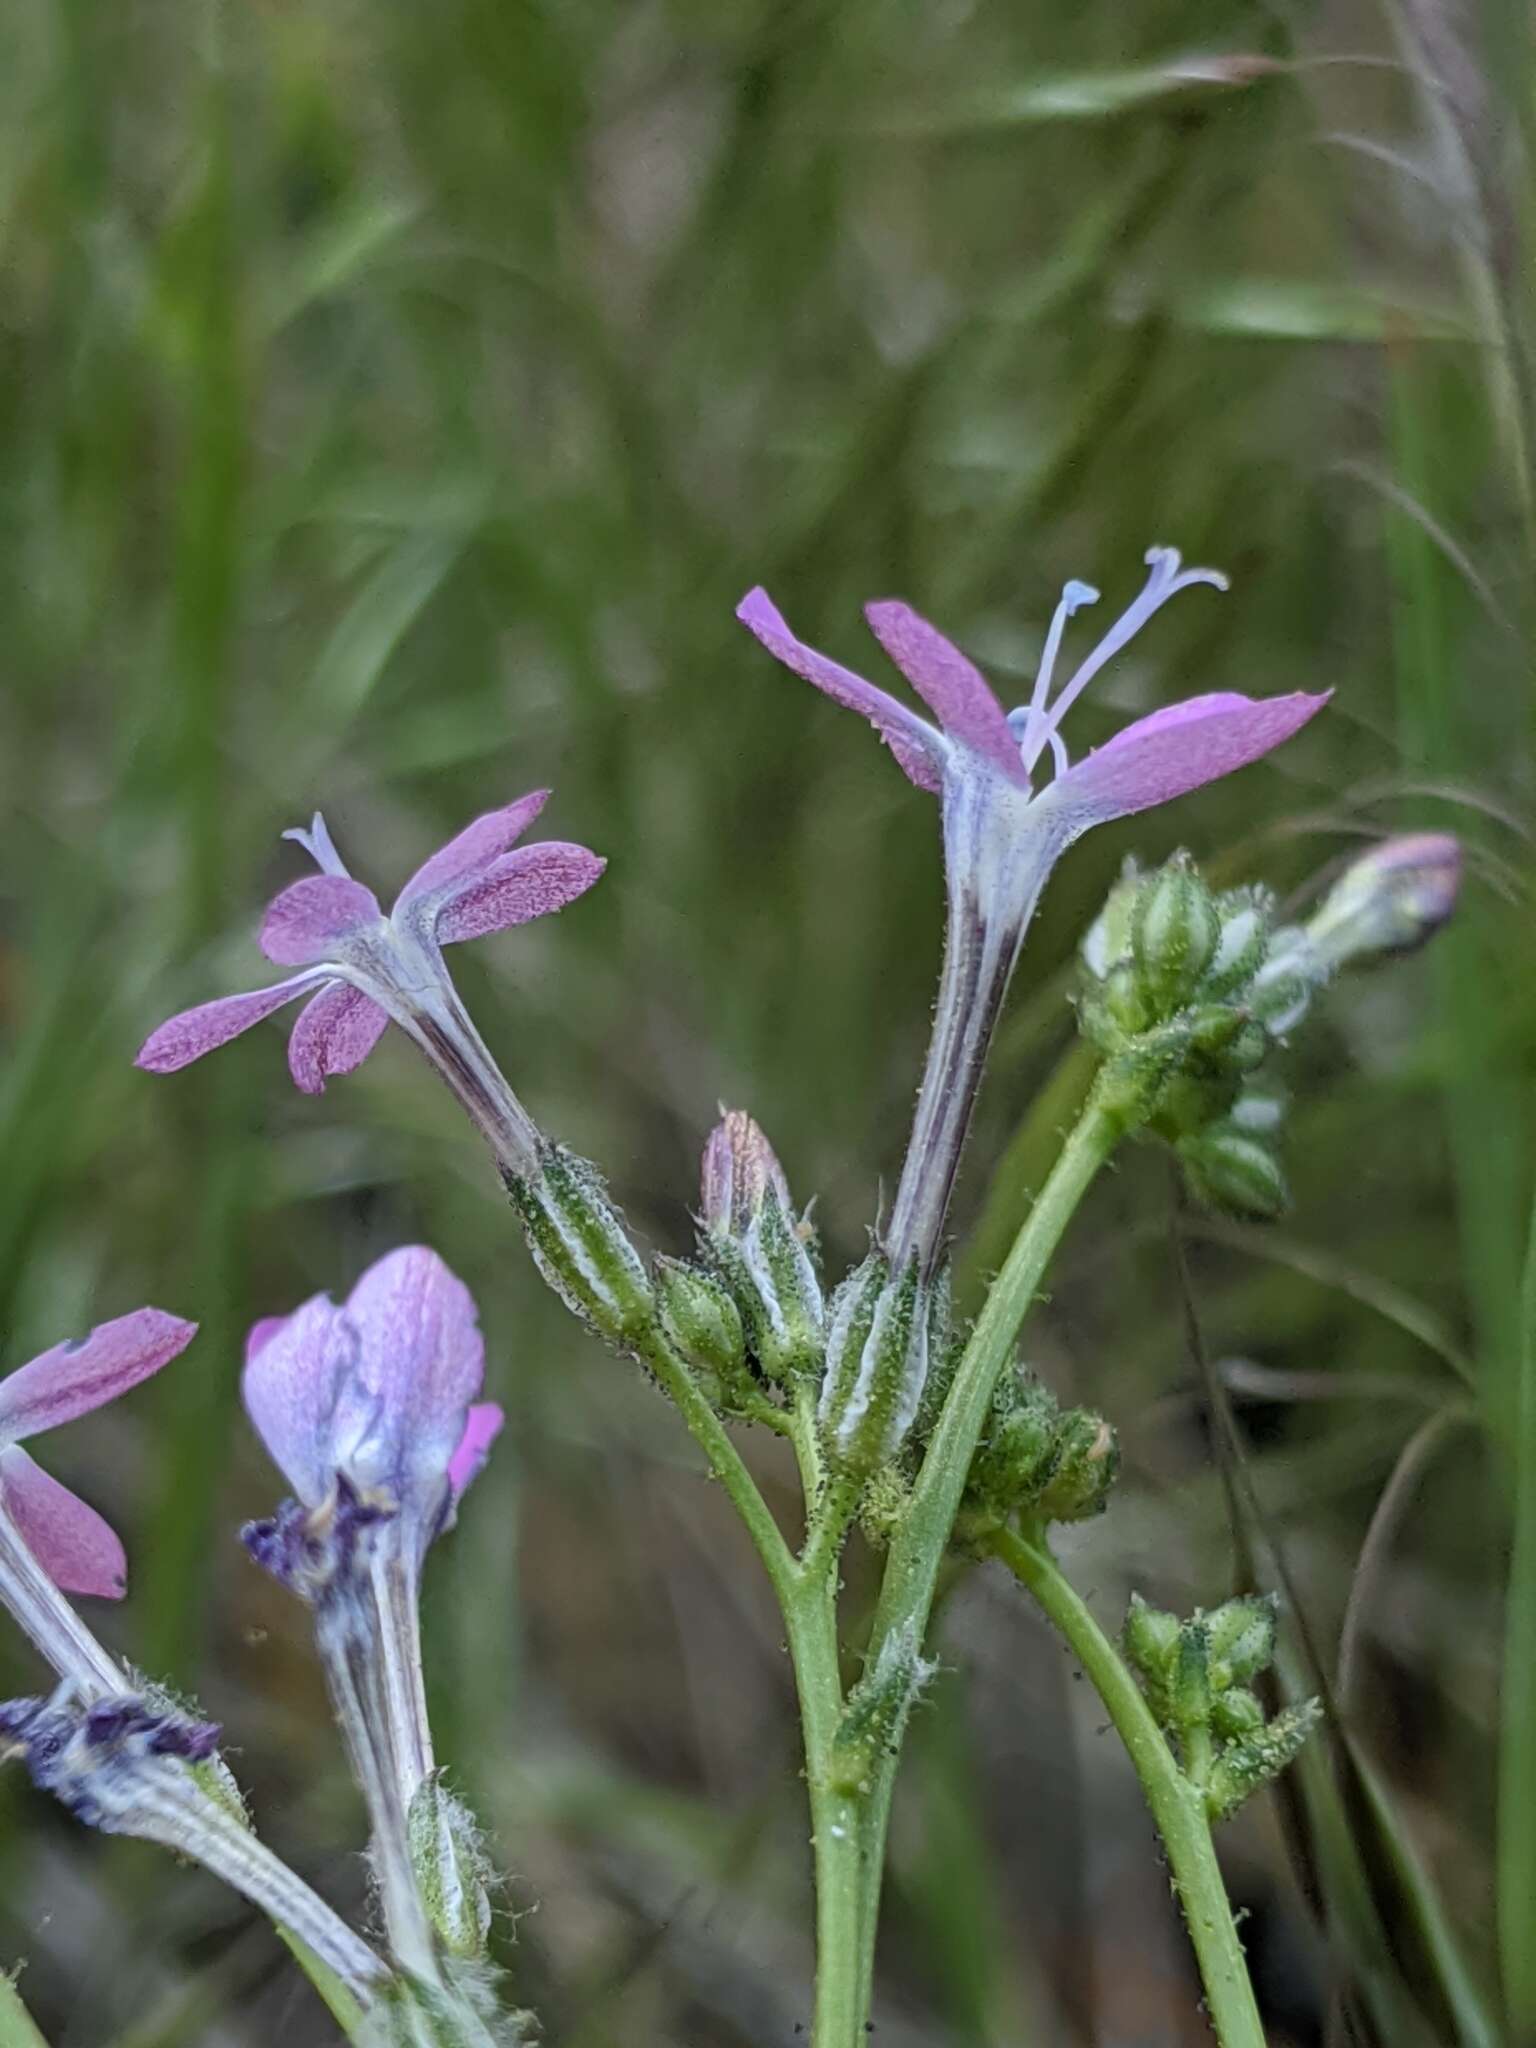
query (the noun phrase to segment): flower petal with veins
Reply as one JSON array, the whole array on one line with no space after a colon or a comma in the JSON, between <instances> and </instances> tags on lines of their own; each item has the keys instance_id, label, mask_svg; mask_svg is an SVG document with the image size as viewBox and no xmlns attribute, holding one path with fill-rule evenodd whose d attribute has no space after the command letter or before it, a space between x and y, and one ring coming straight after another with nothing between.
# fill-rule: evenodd
<instances>
[{"instance_id":1,"label":"flower petal with veins","mask_svg":"<svg viewBox=\"0 0 1536 2048\"><path fill-rule=\"evenodd\" d=\"M248 1030L301 995L320 986L325 977L310 972L256 991L218 998L171 1017L148 1037L136 1056L135 1064L146 1071L165 1073L176 1071Z\"/></svg>"},{"instance_id":2,"label":"flower petal with veins","mask_svg":"<svg viewBox=\"0 0 1536 2048\"><path fill-rule=\"evenodd\" d=\"M320 874L305 877L283 889L268 907L258 938L262 951L277 964L303 966L335 958L338 946L383 916L373 892L346 875Z\"/></svg>"},{"instance_id":3,"label":"flower petal with veins","mask_svg":"<svg viewBox=\"0 0 1536 2048\"><path fill-rule=\"evenodd\" d=\"M982 674L954 644L904 602L887 600L866 605L865 616L880 645L936 716L947 737L981 754L1009 780L1027 789L1029 784L1016 737L1011 733L1005 713Z\"/></svg>"}]
</instances>

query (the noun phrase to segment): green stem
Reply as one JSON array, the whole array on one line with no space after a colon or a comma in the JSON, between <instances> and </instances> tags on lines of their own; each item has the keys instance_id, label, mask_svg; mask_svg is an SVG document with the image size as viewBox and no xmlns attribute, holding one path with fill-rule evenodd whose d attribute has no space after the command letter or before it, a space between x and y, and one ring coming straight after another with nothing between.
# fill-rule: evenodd
<instances>
[{"instance_id":1,"label":"green stem","mask_svg":"<svg viewBox=\"0 0 1536 2048\"><path fill-rule=\"evenodd\" d=\"M0 1969L0 2048L48 2048L47 2042L26 2008L12 1976Z\"/></svg>"},{"instance_id":2,"label":"green stem","mask_svg":"<svg viewBox=\"0 0 1536 2048\"><path fill-rule=\"evenodd\" d=\"M1212 2025L1222 2048L1265 2048L1265 2037L1213 1841L1203 1797L1182 1772L1128 1668L1079 1595L1062 1574L1042 1536L1028 1537L1006 1529L992 1538L989 1547L1015 1574L1070 1646L1100 1696L1136 1770L1161 1839L1199 1965Z\"/></svg>"},{"instance_id":3,"label":"green stem","mask_svg":"<svg viewBox=\"0 0 1536 2048\"><path fill-rule=\"evenodd\" d=\"M757 1485L724 1426L684 1363L654 1321L626 1334L625 1342L636 1358L651 1371L677 1408L745 1525L786 1615L799 1590L800 1578L795 1560Z\"/></svg>"},{"instance_id":4,"label":"green stem","mask_svg":"<svg viewBox=\"0 0 1536 2048\"><path fill-rule=\"evenodd\" d=\"M1501 1963L1512 2040L1522 2048L1536 2042L1536 1960L1531 1939L1532 1914L1536 1907L1536 1213L1533 1209L1522 1302L1523 1328L1517 1381L1512 1552L1507 1583L1498 1785L1498 1904Z\"/></svg>"},{"instance_id":5,"label":"green stem","mask_svg":"<svg viewBox=\"0 0 1536 2048\"><path fill-rule=\"evenodd\" d=\"M834 1763L836 1738L844 1704L839 1665L836 1610L836 1562L815 1577L803 1572L784 1609L801 1710L814 1856L817 1926L815 2003L812 2048L862 2048L866 2009L861 1996L860 1944L866 1871L862 1855L864 1836L860 1789L846 1782Z\"/></svg>"},{"instance_id":6,"label":"green stem","mask_svg":"<svg viewBox=\"0 0 1536 2048\"><path fill-rule=\"evenodd\" d=\"M867 1656L872 1660L892 1629L910 1625L919 1643L926 1635L939 1573L974 1455L997 1384L1048 1263L1087 1188L1110 1155L1124 1127L1123 1117L1107 1105L1102 1079L1092 1092L994 1283L959 1364L885 1569ZM863 1998L871 1998L881 1879L897 1757L882 1758L863 1811L863 1860L867 1874L860 1942Z\"/></svg>"}]
</instances>

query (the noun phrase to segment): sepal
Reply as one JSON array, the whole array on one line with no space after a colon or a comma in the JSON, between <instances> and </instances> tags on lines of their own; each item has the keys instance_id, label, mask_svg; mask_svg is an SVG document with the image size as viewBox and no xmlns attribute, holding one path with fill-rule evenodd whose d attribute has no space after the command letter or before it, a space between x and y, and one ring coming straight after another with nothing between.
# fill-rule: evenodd
<instances>
[{"instance_id":1,"label":"sepal","mask_svg":"<svg viewBox=\"0 0 1536 2048\"><path fill-rule=\"evenodd\" d=\"M648 1320L654 1307L651 1287L643 1264L608 1196L598 1168L578 1156L541 1140L538 1172L526 1178L509 1175L506 1183L542 1277L572 1312L613 1343L622 1343Z\"/></svg>"},{"instance_id":2,"label":"sepal","mask_svg":"<svg viewBox=\"0 0 1536 2048\"><path fill-rule=\"evenodd\" d=\"M850 1693L833 1740L829 1772L834 1787L852 1797L865 1793L883 1758L898 1752L911 1709L938 1669L937 1661L922 1658L916 1625L910 1621L886 1637L872 1663Z\"/></svg>"},{"instance_id":3,"label":"sepal","mask_svg":"<svg viewBox=\"0 0 1536 2048\"><path fill-rule=\"evenodd\" d=\"M496 1878L479 1827L468 1807L447 1788L439 1771L424 1777L411 1802L407 1822L409 1851L421 1899L436 1935L451 1954L472 1959L484 1957L492 1922L491 1890Z\"/></svg>"}]
</instances>

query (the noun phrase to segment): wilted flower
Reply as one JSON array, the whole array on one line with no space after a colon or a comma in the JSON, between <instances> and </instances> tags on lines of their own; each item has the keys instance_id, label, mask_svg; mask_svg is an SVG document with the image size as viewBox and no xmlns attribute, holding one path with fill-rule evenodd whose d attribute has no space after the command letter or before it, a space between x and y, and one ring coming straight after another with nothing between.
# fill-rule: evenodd
<instances>
[{"instance_id":1,"label":"wilted flower","mask_svg":"<svg viewBox=\"0 0 1536 2048\"><path fill-rule=\"evenodd\" d=\"M833 699L869 718L913 783L942 797L950 922L934 1032L911 1142L883 1242L895 1264L914 1254L932 1270L992 1030L1030 917L1053 864L1071 843L1092 827L1160 805L1249 764L1289 738L1327 699L1300 693L1261 701L1224 691L1195 698L1136 721L1073 765L1060 730L1065 715L1093 678L1173 594L1193 584L1227 587L1213 569L1182 569L1178 551L1157 546L1146 554L1151 573L1143 591L1052 699L1055 664L1068 619L1099 596L1088 584L1069 581L1052 621L1030 702L1006 714L982 675L954 645L902 602L869 604L865 616L882 647L936 716L938 725L797 639L762 589L748 594L737 614L770 652ZM1049 784L1037 790L1031 780L1048 750L1055 770Z\"/></svg>"},{"instance_id":2,"label":"wilted flower","mask_svg":"<svg viewBox=\"0 0 1536 2048\"><path fill-rule=\"evenodd\" d=\"M474 1402L483 1380L483 1346L470 1293L432 1251L414 1246L389 1253L362 1276L342 1307L319 1295L289 1316L257 1324L248 1342L243 1394L252 1422L298 1497L244 1535L254 1557L309 1602L337 1713L373 1822L376 1865L393 1947L405 1967L430 1975L433 1950L412 1868L408 1822L413 1799L435 1767L422 1678L418 1603L421 1565L431 1541L453 1520L459 1498L480 1469L503 1420L499 1406Z\"/></svg>"},{"instance_id":3,"label":"wilted flower","mask_svg":"<svg viewBox=\"0 0 1536 2048\"><path fill-rule=\"evenodd\" d=\"M1357 959L1411 951L1423 944L1452 916L1459 896L1463 865L1461 842L1451 834L1426 833L1392 837L1348 864L1306 927L1308 941L1321 966L1330 970Z\"/></svg>"},{"instance_id":4,"label":"wilted flower","mask_svg":"<svg viewBox=\"0 0 1536 2048\"><path fill-rule=\"evenodd\" d=\"M196 1773L214 1762L219 1729L157 1702L118 1690L110 1697L86 1697L68 1684L50 1698L0 1702L0 1761L12 1756L24 1760L36 1785L58 1799L86 1826L160 1844L210 1870L319 1955L365 2005L384 1989L389 1975L379 1958L314 1892L254 1836L233 1807L211 1795Z\"/></svg>"},{"instance_id":5,"label":"wilted flower","mask_svg":"<svg viewBox=\"0 0 1536 2048\"><path fill-rule=\"evenodd\" d=\"M593 886L606 862L581 846L555 841L514 848L544 806L549 791L537 791L470 824L415 872L386 917L372 891L350 876L318 812L309 829L285 832L307 850L322 872L289 885L270 903L258 940L270 960L302 971L270 987L206 1003L167 1020L142 1046L136 1063L153 1072L171 1072L188 1064L304 995L310 997L289 1035L289 1067L299 1089L318 1094L329 1076L350 1072L366 1059L391 1019L422 1049L465 1106L502 1163L525 1173L533 1163L536 1132L465 1011L443 960L443 946L496 932L560 910Z\"/></svg>"},{"instance_id":6,"label":"wilted flower","mask_svg":"<svg viewBox=\"0 0 1536 2048\"><path fill-rule=\"evenodd\" d=\"M121 1691L123 1674L79 1622L59 1592L118 1599L126 1588L126 1565L121 1542L98 1513L34 1462L20 1443L93 1411L150 1377L185 1348L198 1327L154 1308L144 1308L96 1327L84 1340L59 1344L11 1373L0 1385L0 1598L60 1675L93 1690Z\"/></svg>"}]
</instances>

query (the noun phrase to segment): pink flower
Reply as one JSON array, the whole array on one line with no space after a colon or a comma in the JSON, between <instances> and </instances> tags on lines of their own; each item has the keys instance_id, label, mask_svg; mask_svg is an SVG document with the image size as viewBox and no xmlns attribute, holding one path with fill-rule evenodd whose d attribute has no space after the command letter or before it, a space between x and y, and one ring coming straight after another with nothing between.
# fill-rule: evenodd
<instances>
[{"instance_id":1,"label":"pink flower","mask_svg":"<svg viewBox=\"0 0 1536 2048\"><path fill-rule=\"evenodd\" d=\"M318 812L309 828L285 833L306 848L322 872L285 887L268 907L258 941L269 960L301 971L269 987L212 1001L174 1016L152 1033L137 1055L137 1065L157 1073L176 1071L304 995L309 998L289 1035L289 1070L301 1091L319 1094L328 1077L352 1071L370 1054L391 1018L428 1055L504 1162L526 1172L533 1163L534 1129L462 1007L443 960L442 947L509 928L562 909L594 885L607 863L583 847L555 840L518 848L514 844L535 820L550 793L540 790L476 820L428 860L407 883L386 917L372 891L350 876Z\"/></svg>"},{"instance_id":2,"label":"pink flower","mask_svg":"<svg viewBox=\"0 0 1536 2048\"><path fill-rule=\"evenodd\" d=\"M1178 551L1156 546L1146 553L1150 574L1143 591L1052 698L1055 665L1068 621L1099 594L1084 582L1068 582L1054 615L1029 703L1006 713L982 675L960 650L904 603L883 600L865 608L872 632L930 710L937 723L797 639L762 589L752 591L737 610L742 622L784 665L872 723L912 782L942 798L950 921L934 1036L906 1163L884 1238L894 1264L914 1255L932 1267L996 1016L1036 902L1055 862L1070 844L1092 827L1160 805L1255 761L1300 729L1328 699L1299 693L1260 701L1226 692L1197 697L1137 720L1074 765L1066 751L1062 722L1088 684L1172 595L1196 583L1226 589L1225 579L1212 569L1182 569ZM1047 752L1054 772L1043 788L1033 781Z\"/></svg>"},{"instance_id":3,"label":"pink flower","mask_svg":"<svg viewBox=\"0 0 1536 2048\"><path fill-rule=\"evenodd\" d=\"M67 1423L111 1401L161 1369L190 1343L197 1326L152 1308L144 1308L95 1328L83 1341L60 1344L17 1369L0 1383L0 1511L54 1584L64 1592L119 1599L126 1588L126 1562L119 1538L93 1509L41 1469L20 1446L22 1441ZM7 1575L0 1571L0 1598L8 1592Z\"/></svg>"},{"instance_id":4,"label":"pink flower","mask_svg":"<svg viewBox=\"0 0 1536 2048\"><path fill-rule=\"evenodd\" d=\"M305 1511L324 1510L341 1480L364 1502L380 1503L410 1534L405 1547L419 1559L434 1536L451 1520L459 1499L481 1468L504 1419L499 1405L475 1402L483 1380L484 1352L474 1303L466 1287L431 1249L410 1246L391 1252L364 1272L341 1307L319 1294L288 1316L257 1322L248 1339L243 1393L250 1418Z\"/></svg>"}]
</instances>

